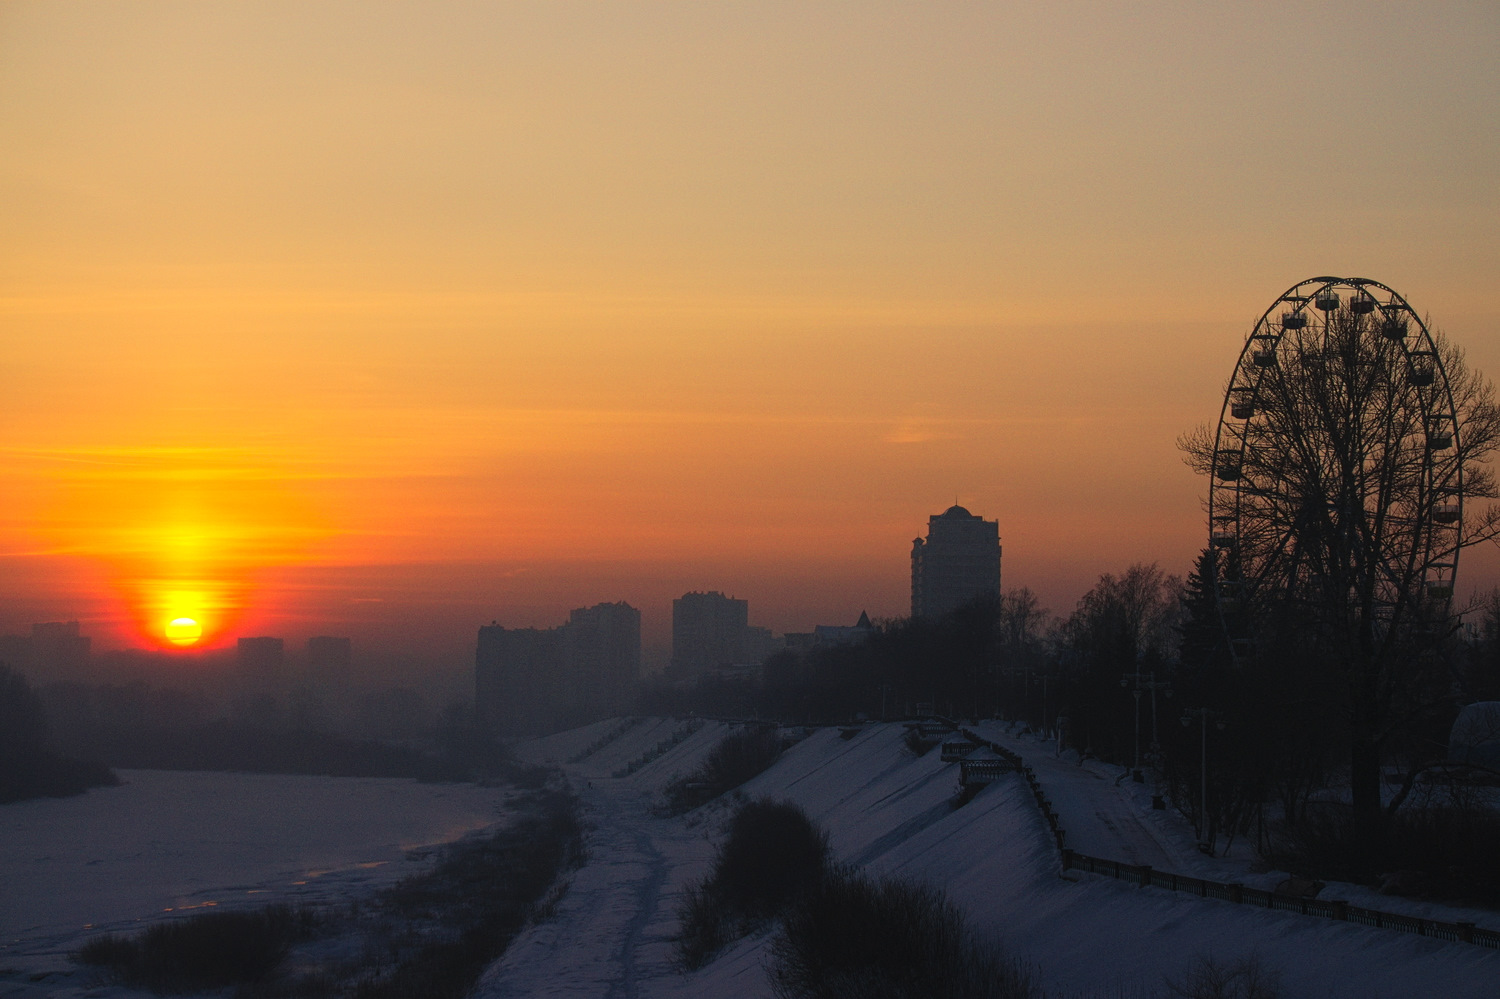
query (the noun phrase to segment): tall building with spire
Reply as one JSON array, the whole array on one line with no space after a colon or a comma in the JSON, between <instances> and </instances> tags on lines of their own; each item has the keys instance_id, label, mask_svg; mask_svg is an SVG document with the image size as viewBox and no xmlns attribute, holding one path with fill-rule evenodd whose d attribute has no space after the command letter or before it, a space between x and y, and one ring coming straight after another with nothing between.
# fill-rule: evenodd
<instances>
[{"instance_id":1,"label":"tall building with spire","mask_svg":"<svg viewBox=\"0 0 1500 999\"><path fill-rule=\"evenodd\" d=\"M955 504L942 514L930 516L927 539L914 538L911 556L911 613L913 617L937 617L950 612L980 596L999 597L1001 582L1001 548L997 521L988 521Z\"/></svg>"}]
</instances>

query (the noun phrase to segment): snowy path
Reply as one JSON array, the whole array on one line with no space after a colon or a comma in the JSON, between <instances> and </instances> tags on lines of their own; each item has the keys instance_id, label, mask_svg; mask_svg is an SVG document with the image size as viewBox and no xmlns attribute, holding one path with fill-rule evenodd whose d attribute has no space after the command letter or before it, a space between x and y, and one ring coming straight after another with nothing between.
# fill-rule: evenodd
<instances>
[{"instance_id":1,"label":"snowy path","mask_svg":"<svg viewBox=\"0 0 1500 999\"><path fill-rule=\"evenodd\" d=\"M649 796L623 781L597 781L599 786L582 791L590 830L586 837L587 863L577 871L552 920L529 927L483 977L474 994L491 999L537 996L627 999L656 994L655 983L680 979L673 962L677 896L689 878L699 876L713 854L713 845L679 819L658 819L648 813Z\"/></svg>"},{"instance_id":2,"label":"snowy path","mask_svg":"<svg viewBox=\"0 0 1500 999\"><path fill-rule=\"evenodd\" d=\"M1066 846L1085 854L1182 873L1213 874L1203 870L1203 860L1183 828L1175 828L1173 817L1144 809L1142 800L1150 792L1120 776L1118 769L1093 762L1080 766L1075 760L1055 757L1050 744L1012 735L1004 725L983 722L975 728L979 734L1018 753L1034 771L1067 834Z\"/></svg>"}]
</instances>

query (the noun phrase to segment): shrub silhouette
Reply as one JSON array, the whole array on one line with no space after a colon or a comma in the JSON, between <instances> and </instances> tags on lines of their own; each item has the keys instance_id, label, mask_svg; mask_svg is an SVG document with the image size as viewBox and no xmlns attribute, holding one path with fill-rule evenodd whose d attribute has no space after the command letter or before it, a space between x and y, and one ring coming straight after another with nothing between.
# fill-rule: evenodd
<instances>
[{"instance_id":1,"label":"shrub silhouette","mask_svg":"<svg viewBox=\"0 0 1500 999\"><path fill-rule=\"evenodd\" d=\"M903 739L905 746L915 755L921 757L937 745L937 741L924 735L917 729L910 729Z\"/></svg>"},{"instance_id":2,"label":"shrub silhouette","mask_svg":"<svg viewBox=\"0 0 1500 999\"><path fill-rule=\"evenodd\" d=\"M760 729L746 729L726 735L694 772L671 783L666 790L666 811L670 814L679 814L702 804L764 772L778 759L784 747L781 735L774 730Z\"/></svg>"},{"instance_id":3,"label":"shrub silhouette","mask_svg":"<svg viewBox=\"0 0 1500 999\"><path fill-rule=\"evenodd\" d=\"M1166 978L1165 984L1167 999L1279 999L1281 994L1279 979L1275 972L1264 967L1256 955L1252 954L1235 960L1222 962L1209 955L1200 955L1181 979Z\"/></svg>"},{"instance_id":4,"label":"shrub silhouette","mask_svg":"<svg viewBox=\"0 0 1500 999\"><path fill-rule=\"evenodd\" d=\"M964 923L962 913L940 890L901 880L875 880L846 867L830 872L783 915L783 925L772 944L773 964L770 971L773 988L780 999L822 999L851 996L890 999L1017 999L1035 994L1028 973L997 950L975 939Z\"/></svg>"},{"instance_id":5,"label":"shrub silhouette","mask_svg":"<svg viewBox=\"0 0 1500 999\"><path fill-rule=\"evenodd\" d=\"M161 992L186 992L220 988L235 984L259 981L276 967L293 942L310 934L317 921L307 910L280 905L253 911L209 913L155 925L134 937L108 935L89 941L75 954L80 963L108 967L120 982Z\"/></svg>"},{"instance_id":6,"label":"shrub silhouette","mask_svg":"<svg viewBox=\"0 0 1500 999\"><path fill-rule=\"evenodd\" d=\"M731 910L755 920L774 917L798 895L815 885L824 874L828 856L827 838L796 805L763 799L742 805L731 821L728 834L709 879Z\"/></svg>"},{"instance_id":7,"label":"shrub silhouette","mask_svg":"<svg viewBox=\"0 0 1500 999\"><path fill-rule=\"evenodd\" d=\"M679 959L689 968L699 967L717 950L758 923L775 917L822 880L827 870L829 850L826 837L797 805L763 799L743 804L730 821L728 833L707 879L688 891L679 910L680 932L678 942Z\"/></svg>"},{"instance_id":8,"label":"shrub silhouette","mask_svg":"<svg viewBox=\"0 0 1500 999\"><path fill-rule=\"evenodd\" d=\"M1360 881L1366 871L1412 872L1411 884L1421 887L1419 894L1488 906L1500 904L1500 855L1493 846L1500 841L1500 817L1480 802L1467 801L1455 793L1457 801L1408 807L1387 817L1382 842L1372 851L1362 836L1352 812L1345 806L1330 805L1310 811L1271 856L1289 870L1306 872L1330 880ZM1407 894L1411 892L1386 888L1393 894Z\"/></svg>"}]
</instances>

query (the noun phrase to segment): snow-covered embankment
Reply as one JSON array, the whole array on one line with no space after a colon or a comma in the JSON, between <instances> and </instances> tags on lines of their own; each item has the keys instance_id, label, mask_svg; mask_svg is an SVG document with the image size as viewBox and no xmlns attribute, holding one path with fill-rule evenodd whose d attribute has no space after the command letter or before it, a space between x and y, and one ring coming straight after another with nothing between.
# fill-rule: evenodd
<instances>
[{"instance_id":1,"label":"snow-covered embankment","mask_svg":"<svg viewBox=\"0 0 1500 999\"><path fill-rule=\"evenodd\" d=\"M1120 986L1157 986L1164 974L1178 974L1200 953L1228 960L1252 952L1280 974L1286 996L1495 996L1500 982L1500 952L1146 889L1085 875L1059 877L1055 847L1026 785L1017 777L990 786L962 808L951 808L957 766L942 763L935 751L916 758L904 747L900 725L876 725L845 741L837 729L816 730L742 792L793 801L828 831L837 857L881 873L910 877L942 886L967 910L976 928L1003 941L1013 954L1035 965L1049 989L1090 993ZM740 942L696 974L683 976L671 964L677 894L704 873L713 856L718 825L732 803L720 800L684 818L658 818L649 812L653 798L670 779L695 767L727 729L714 722L626 778L610 776L678 730L680 723L657 719L634 727L568 769L587 805L589 859L550 921L529 929L484 977L481 996L766 996L766 936ZM1171 818L1130 815L1108 782L1079 780L1067 807L1096 814L1100 852L1160 851L1174 859L1184 838L1153 826ZM533 759L568 760L610 730L609 722L526 746ZM1119 828L1120 843L1108 843L1110 826Z\"/></svg>"}]
</instances>

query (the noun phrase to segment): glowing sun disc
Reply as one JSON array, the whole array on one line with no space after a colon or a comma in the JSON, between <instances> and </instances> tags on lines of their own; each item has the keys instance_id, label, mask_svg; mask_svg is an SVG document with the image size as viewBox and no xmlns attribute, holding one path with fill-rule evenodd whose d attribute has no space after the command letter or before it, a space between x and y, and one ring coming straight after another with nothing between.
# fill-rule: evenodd
<instances>
[{"instance_id":1,"label":"glowing sun disc","mask_svg":"<svg viewBox=\"0 0 1500 999\"><path fill-rule=\"evenodd\" d=\"M189 617L179 617L169 622L165 629L165 637L174 644L181 646L191 645L200 639L202 634L202 627L197 621Z\"/></svg>"}]
</instances>

